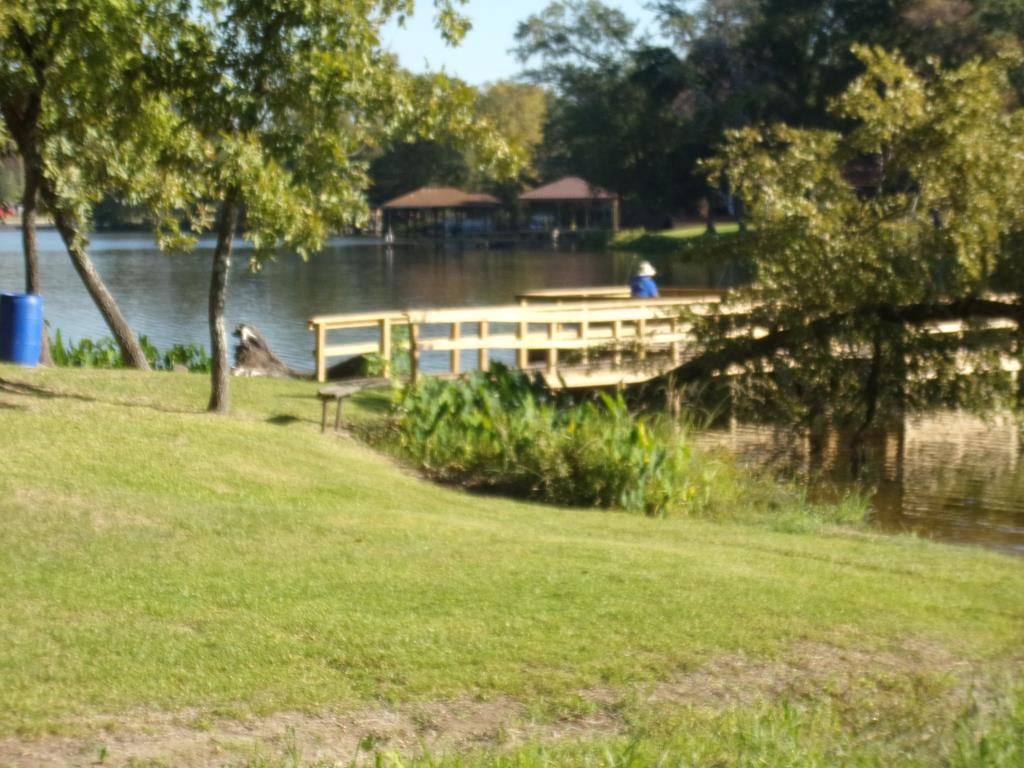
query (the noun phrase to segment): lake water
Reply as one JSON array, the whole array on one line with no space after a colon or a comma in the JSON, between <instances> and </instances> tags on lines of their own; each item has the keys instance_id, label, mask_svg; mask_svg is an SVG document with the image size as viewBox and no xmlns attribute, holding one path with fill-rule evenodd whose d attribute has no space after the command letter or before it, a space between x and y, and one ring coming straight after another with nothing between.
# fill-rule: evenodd
<instances>
[{"instance_id":1,"label":"lake water","mask_svg":"<svg viewBox=\"0 0 1024 768\"><path fill-rule=\"evenodd\" d=\"M985 419L960 412L943 412L905 419L902 427L874 434L857 456L834 434L815 444L805 436L787 430L739 424L702 434L703 445L727 448L744 465L775 473L786 479L796 478L808 484L818 498L832 499L851 489L870 494L873 524L887 531L916 534L956 543L977 545L1024 557L1024 437L1015 419L1004 416Z\"/></svg>"},{"instance_id":2,"label":"lake water","mask_svg":"<svg viewBox=\"0 0 1024 768\"><path fill-rule=\"evenodd\" d=\"M390 309L512 303L516 293L537 288L625 284L635 259L623 254L562 251L467 251L398 247L390 250L363 240L337 240L306 263L294 256L270 262L258 275L248 271L248 252L240 243L230 277L226 312L229 330L242 321L258 327L282 360L301 370L313 370L315 339L306 322L312 316ZM162 256L149 236L133 234L103 235L93 236L89 253L132 327L162 349L175 343L198 343L209 349L207 306L212 242L192 255ZM110 335L71 264L58 235L52 230L40 231L40 256L46 317L52 329L60 329L65 339L96 338ZM720 265L663 265L666 283L699 287L726 287L743 278L738 269ZM19 231L0 229L0 291L23 291L24 273Z\"/></svg>"},{"instance_id":3,"label":"lake water","mask_svg":"<svg viewBox=\"0 0 1024 768\"><path fill-rule=\"evenodd\" d=\"M248 272L245 244L240 244L230 279L227 312L229 328L242 321L259 327L279 356L295 368L312 370L314 340L305 323L313 315L407 308L510 303L516 293L537 288L624 284L636 258L626 254L543 250L521 251L463 251L397 247L391 251L364 240L338 240L307 262L288 257L269 263L259 275ZM710 442L728 446L744 463L794 470L816 484L844 488L856 483L874 489L875 522L886 530L911 531L949 541L979 545L1024 556L1024 468L1019 427L1010 420L983 421L957 414L938 414L907 422L904 429L879 436L854 473L851 458L834 442L812 451L808 441L783 431L740 426L708 436ZM180 342L209 345L206 314L211 242L191 256L160 255L149 236L132 234L94 236L89 251L131 325L161 348ZM40 231L40 255L46 314L50 327L75 340L109 335L53 230ZM745 278L741 270L729 264L670 264L654 259L663 285L726 288ZM19 232L0 229L0 291L23 291L24 279Z\"/></svg>"}]
</instances>

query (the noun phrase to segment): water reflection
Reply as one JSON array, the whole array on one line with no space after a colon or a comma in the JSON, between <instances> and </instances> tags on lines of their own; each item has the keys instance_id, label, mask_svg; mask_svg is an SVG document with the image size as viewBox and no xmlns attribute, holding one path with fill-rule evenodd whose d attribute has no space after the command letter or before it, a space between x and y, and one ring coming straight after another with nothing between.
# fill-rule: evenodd
<instances>
[{"instance_id":1,"label":"water reflection","mask_svg":"<svg viewBox=\"0 0 1024 768\"><path fill-rule=\"evenodd\" d=\"M855 452L834 433L817 442L787 430L741 425L712 431L703 437L706 444L727 448L745 464L806 481L819 496L828 496L854 487L871 490L874 522L885 530L907 532L951 542L976 544L1024 556L1024 465L1020 427L1012 417L1003 416L985 420L962 412L943 412L907 419L902 428L874 434L861 451Z\"/></svg>"}]
</instances>

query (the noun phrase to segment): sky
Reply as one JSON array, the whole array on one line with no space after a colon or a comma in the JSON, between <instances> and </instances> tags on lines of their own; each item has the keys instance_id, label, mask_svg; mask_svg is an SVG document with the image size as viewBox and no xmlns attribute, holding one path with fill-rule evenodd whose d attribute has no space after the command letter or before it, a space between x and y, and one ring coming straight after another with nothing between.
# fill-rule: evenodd
<instances>
[{"instance_id":1,"label":"sky","mask_svg":"<svg viewBox=\"0 0 1024 768\"><path fill-rule=\"evenodd\" d=\"M418 0L416 16L408 20L403 30L392 24L385 32L386 45L398 54L403 66L417 72L444 68L447 72L475 85L513 77L520 72L521 66L509 52L513 45L517 23L546 7L551 0L470 0L462 9L474 26L458 49L447 48L433 26L433 3L429 0ZM619 8L630 18L640 21L643 28L653 16L643 8L644 0L606 0L606 4Z\"/></svg>"}]
</instances>

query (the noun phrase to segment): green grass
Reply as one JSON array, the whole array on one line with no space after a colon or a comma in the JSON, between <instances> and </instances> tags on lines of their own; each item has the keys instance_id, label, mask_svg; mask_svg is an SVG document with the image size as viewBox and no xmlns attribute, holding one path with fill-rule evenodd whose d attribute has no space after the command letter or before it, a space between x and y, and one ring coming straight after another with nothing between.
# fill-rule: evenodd
<instances>
[{"instance_id":1,"label":"green grass","mask_svg":"<svg viewBox=\"0 0 1024 768\"><path fill-rule=\"evenodd\" d=\"M859 715L833 703L805 705L785 699L777 703L716 712L690 707L663 718L649 712L638 717L631 735L594 742L573 742L551 745L537 744L506 750L491 750L464 755L408 758L393 756L381 762L393 768L622 768L727 766L731 768L760 768L782 766L789 768L824 768L835 765L850 768L889 768L895 765L926 765L929 757L915 746L923 734L935 738L942 713L922 707L934 720L888 722L883 730L869 720L895 713L874 709ZM951 731L954 746L941 760L948 768L1018 768L1024 764L1024 695L1018 692L999 702L995 713L982 715L969 707L953 715ZM894 739L887 736L898 725L908 729ZM887 739L876 738L884 729Z\"/></svg>"},{"instance_id":2,"label":"green grass","mask_svg":"<svg viewBox=\"0 0 1024 768\"><path fill-rule=\"evenodd\" d=\"M590 691L606 706L651 750L677 736L642 726L646 703L629 704L634 691L663 684L726 657L770 669L807 647L859 659L897 658L897 672L851 662L831 670L817 669L813 691L788 681L809 717L838 721L842 739L823 729L823 745L860 744L844 713L882 700L894 727L867 729L876 746L903 733L906 720L934 710L946 735L921 754L950 754L954 719L942 696L1012 667L1024 635L1024 566L997 554L826 526L809 533L786 533L759 526L553 508L465 494L427 483L352 439L320 435L316 384L243 379L232 381L235 413L226 419L204 414L207 382L203 376L84 370L26 370L0 365L0 638L0 736L34 738L48 732L91 733L106 719L186 712L197 720L297 711L309 713L454 700L510 700L543 718L572 717ZM661 722L677 717L711 741L721 717L755 726L761 711L754 701L718 714L666 705L649 718ZM369 393L351 411L357 421L377 420L385 399ZM769 685L762 691L775 718L781 706ZM601 741L579 747L581 756L604 754Z\"/></svg>"},{"instance_id":3,"label":"green grass","mask_svg":"<svg viewBox=\"0 0 1024 768\"><path fill-rule=\"evenodd\" d=\"M706 231L706 225L702 224L698 224L669 230L659 231L653 234L654 236L676 240L685 239L689 239L705 235ZM739 226L737 223L720 223L716 225L717 234L722 235L739 233Z\"/></svg>"},{"instance_id":4,"label":"green grass","mask_svg":"<svg viewBox=\"0 0 1024 768\"><path fill-rule=\"evenodd\" d=\"M669 230L647 231L642 229L621 231L614 236L610 242L610 247L616 250L623 250L641 254L668 255L685 253L706 244L716 241L720 237L739 234L739 224L724 222L716 225L717 236L707 236L705 224L697 224Z\"/></svg>"}]
</instances>

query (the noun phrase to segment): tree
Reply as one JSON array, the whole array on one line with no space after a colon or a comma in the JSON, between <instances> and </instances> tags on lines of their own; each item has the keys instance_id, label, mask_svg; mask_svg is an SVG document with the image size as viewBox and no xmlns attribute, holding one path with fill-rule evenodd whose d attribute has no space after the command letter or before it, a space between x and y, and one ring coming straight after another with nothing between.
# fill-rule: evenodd
<instances>
[{"instance_id":1,"label":"tree","mask_svg":"<svg viewBox=\"0 0 1024 768\"><path fill-rule=\"evenodd\" d=\"M86 234L91 206L105 191L119 186L128 194L137 194L152 176L144 167L169 116L146 79L144 51L158 48L161 21L174 27L174 4L169 0L98 0L59 2L24 0L0 7L0 109L6 129L22 160L24 176L22 229L27 292L41 292L35 225L37 206L42 201L51 214L76 269L110 329L129 365L145 369L149 365L132 331L88 256Z\"/></svg>"},{"instance_id":2,"label":"tree","mask_svg":"<svg viewBox=\"0 0 1024 768\"><path fill-rule=\"evenodd\" d=\"M878 48L857 47L855 53L866 69L832 105L832 114L851 127L846 132L776 126L733 130L718 155L705 165L714 180L726 173L748 204L754 232L748 242L757 273L755 283L733 295L724 313L699 325L705 351L675 372L682 383L741 369L762 414L768 410L809 426L827 421L863 432L883 416L941 403L984 407L1016 392L999 365L1000 356L1021 357L1018 334L992 331L983 324L992 320L1024 321L1024 262L1021 249L1024 215L1017 198L1024 179L1024 109L1008 106L1010 62L973 60L955 69L938 67L930 78L917 73L901 57ZM936 333L935 322L963 321L961 333Z\"/></svg>"},{"instance_id":3,"label":"tree","mask_svg":"<svg viewBox=\"0 0 1024 768\"><path fill-rule=\"evenodd\" d=\"M538 14L532 15L518 25L515 35L517 57L524 63L532 59L539 60L541 66L524 74L535 81L548 83L564 92L574 86L581 71L595 69L607 71L621 61L622 55L636 43L635 33L636 24L617 9L611 7L598 0L556 0Z\"/></svg>"},{"instance_id":4,"label":"tree","mask_svg":"<svg viewBox=\"0 0 1024 768\"><path fill-rule=\"evenodd\" d=\"M234 237L241 212L245 212L244 236L254 244L253 269L282 249L305 256L321 247L328 234L363 222L366 216L367 158L386 139L441 139L453 133L479 148L478 159L500 173L515 169L516 158L473 113L474 90L440 75L415 77L399 69L396 59L380 47L380 28L391 15L412 12L412 0L319 0L284 4L267 0L209 0L178 30L175 54L164 61L168 89L195 142L171 172L192 204L192 224L213 229L216 235L208 304L213 365L210 411L225 412L229 405L229 366L224 311ZM467 27L448 0L437 0L439 28L450 41L458 40ZM176 219L168 209L162 218L163 242L181 241Z\"/></svg>"},{"instance_id":5,"label":"tree","mask_svg":"<svg viewBox=\"0 0 1024 768\"><path fill-rule=\"evenodd\" d=\"M524 73L535 82L544 84L553 91L538 163L545 176L578 174L623 196L632 221L663 221L690 191L691 169L697 158L691 151L685 116L681 117L679 97L690 84L691 74L686 64L668 48L648 45L635 35L635 24L617 10L595 0L553 3L518 26L516 54L524 64L537 64Z\"/></svg>"},{"instance_id":6,"label":"tree","mask_svg":"<svg viewBox=\"0 0 1024 768\"><path fill-rule=\"evenodd\" d=\"M544 89L534 85L503 80L483 86L477 101L478 112L489 120L505 141L523 158L524 165L523 172L536 175L536 153L544 138L544 125L547 113L547 95Z\"/></svg>"},{"instance_id":7,"label":"tree","mask_svg":"<svg viewBox=\"0 0 1024 768\"><path fill-rule=\"evenodd\" d=\"M434 140L418 140L414 141L399 141L385 148L371 163L369 173L372 183L368 197L377 205L415 189L426 186L440 186L467 187L473 184L473 172L464 149L451 143Z\"/></svg>"},{"instance_id":8,"label":"tree","mask_svg":"<svg viewBox=\"0 0 1024 768\"><path fill-rule=\"evenodd\" d=\"M535 155L543 139L543 128L547 105L547 93L537 86L506 81L501 81L482 87L476 97L475 111L483 119L487 120L495 131L521 161L521 169L517 177L497 182L476 159L476 148L459 141L444 141L436 139L409 141L401 139L383 148L379 156L372 161L369 172L372 185L368 196L377 205L411 190L425 186L451 186L477 190L484 189L514 199L518 193L523 176L536 176Z\"/></svg>"}]
</instances>

